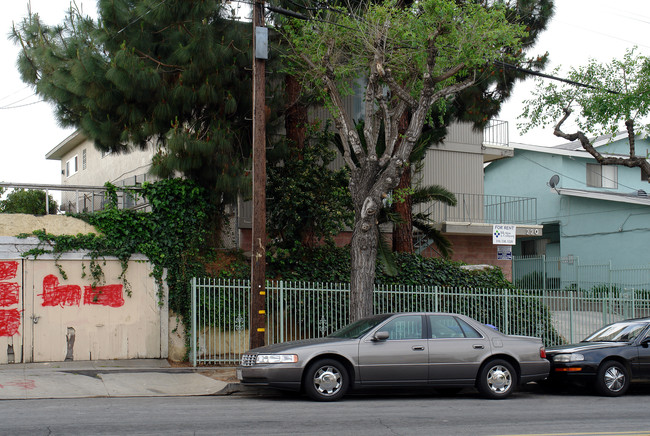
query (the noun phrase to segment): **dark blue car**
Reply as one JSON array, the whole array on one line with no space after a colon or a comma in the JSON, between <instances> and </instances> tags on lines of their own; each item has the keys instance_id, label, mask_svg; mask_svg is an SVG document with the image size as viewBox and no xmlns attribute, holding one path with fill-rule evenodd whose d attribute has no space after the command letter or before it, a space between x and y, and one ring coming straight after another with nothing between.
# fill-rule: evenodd
<instances>
[{"instance_id":1,"label":"dark blue car","mask_svg":"<svg viewBox=\"0 0 650 436\"><path fill-rule=\"evenodd\" d=\"M575 344L551 347L546 350L547 359L551 362L551 368L549 380L553 385L565 382L576 382L580 384L593 386L601 394L607 396L619 396L624 394L629 388L631 381L641 380L650 381L650 318L640 318L616 322L601 328L579 343Z\"/></svg>"}]
</instances>

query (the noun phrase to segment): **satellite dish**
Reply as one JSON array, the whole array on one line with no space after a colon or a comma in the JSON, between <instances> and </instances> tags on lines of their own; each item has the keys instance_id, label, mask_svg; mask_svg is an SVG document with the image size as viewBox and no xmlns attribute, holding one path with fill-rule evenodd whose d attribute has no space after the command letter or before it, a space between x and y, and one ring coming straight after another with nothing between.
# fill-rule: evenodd
<instances>
[{"instance_id":1,"label":"satellite dish","mask_svg":"<svg viewBox=\"0 0 650 436\"><path fill-rule=\"evenodd\" d=\"M548 184L551 188L555 188L559 182L560 178L557 174L555 175L553 175L549 181Z\"/></svg>"}]
</instances>

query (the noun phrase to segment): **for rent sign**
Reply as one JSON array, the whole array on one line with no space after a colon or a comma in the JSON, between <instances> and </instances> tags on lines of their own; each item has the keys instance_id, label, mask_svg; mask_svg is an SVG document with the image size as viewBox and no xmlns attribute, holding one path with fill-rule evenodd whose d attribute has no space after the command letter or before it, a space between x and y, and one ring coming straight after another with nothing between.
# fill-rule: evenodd
<instances>
[{"instance_id":1,"label":"for rent sign","mask_svg":"<svg viewBox=\"0 0 650 436\"><path fill-rule=\"evenodd\" d=\"M493 227L493 245L516 245L516 225L510 225L495 224Z\"/></svg>"}]
</instances>

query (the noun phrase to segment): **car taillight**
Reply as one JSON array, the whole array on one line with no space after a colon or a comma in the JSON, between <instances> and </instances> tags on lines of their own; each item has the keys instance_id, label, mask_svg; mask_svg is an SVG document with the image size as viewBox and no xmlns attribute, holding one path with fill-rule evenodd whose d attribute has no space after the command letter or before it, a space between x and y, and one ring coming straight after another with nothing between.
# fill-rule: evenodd
<instances>
[{"instance_id":1,"label":"car taillight","mask_svg":"<svg viewBox=\"0 0 650 436\"><path fill-rule=\"evenodd\" d=\"M540 357L542 358L546 358L546 354L544 346L543 346L541 347L540 348Z\"/></svg>"}]
</instances>

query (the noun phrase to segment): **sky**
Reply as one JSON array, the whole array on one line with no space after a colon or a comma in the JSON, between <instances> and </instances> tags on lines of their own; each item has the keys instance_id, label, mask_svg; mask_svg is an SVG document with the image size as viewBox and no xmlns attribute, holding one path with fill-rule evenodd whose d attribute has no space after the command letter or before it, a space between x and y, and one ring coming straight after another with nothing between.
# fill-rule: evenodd
<instances>
[{"instance_id":1,"label":"sky","mask_svg":"<svg viewBox=\"0 0 650 436\"><path fill-rule=\"evenodd\" d=\"M47 161L44 155L73 132L59 127L53 115L52 107L33 94L33 90L21 81L15 65L19 48L7 39L13 22L19 22L27 13L27 1L4 1L0 20L0 57L2 65L0 72L0 181L14 183L59 184L61 180L59 161ZM540 37L532 53L550 52L550 65L545 72L549 72L556 66L561 65L566 68L586 64L590 57L604 63L622 57L626 49L637 46L639 53L650 56L650 0L556 0L556 13L548 29ZM517 84L513 96L505 105L497 119L508 121L510 141L536 145L551 145L565 142L552 136L552 127L535 129L522 136L516 128L523 105L522 101L529 97L535 85L532 79ZM62 22L71 0L31 0L31 10L39 14L45 23L53 25ZM86 14L94 16L96 12L94 0L76 0ZM565 125L567 132L571 126Z\"/></svg>"}]
</instances>

